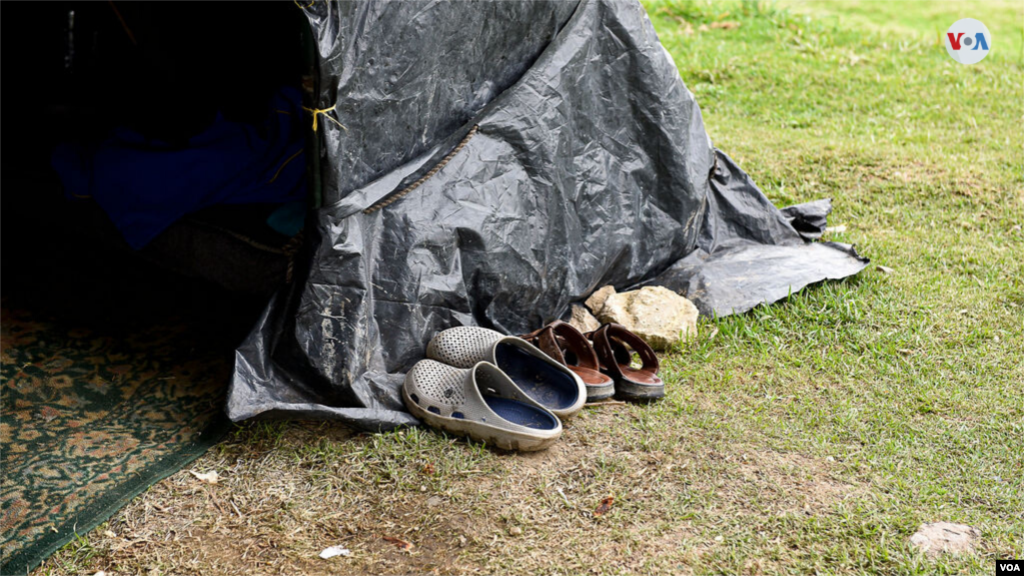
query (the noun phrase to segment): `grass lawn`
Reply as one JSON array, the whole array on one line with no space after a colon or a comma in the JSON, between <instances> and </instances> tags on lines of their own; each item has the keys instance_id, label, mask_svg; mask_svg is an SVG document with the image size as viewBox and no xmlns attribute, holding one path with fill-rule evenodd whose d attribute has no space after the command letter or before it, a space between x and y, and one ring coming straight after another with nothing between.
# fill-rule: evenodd
<instances>
[{"instance_id":1,"label":"grass lawn","mask_svg":"<svg viewBox=\"0 0 1024 576\"><path fill-rule=\"evenodd\" d=\"M568 426L562 441L546 453L507 455L423 429L359 436L327 423L249 424L194 465L194 470L220 472L219 485L200 484L186 470L153 487L110 521L49 559L35 574L145 573L370 573L993 574L995 558L1024 558L1024 180L1024 3L813 2L796 4L668 2L646 4L654 25L702 108L712 140L740 163L778 206L826 197L835 199L831 239L851 243L891 274L873 266L851 280L813 287L779 304L736 317L703 321L700 340L664 357L669 396L656 405L589 408ZM983 533L977 555L931 560L910 550L907 539L921 523L941 520L970 524ZM949 59L939 39L948 26L963 16L983 20L993 34L992 53L980 64L965 67ZM319 550L340 543L352 556L320 560ZM610 494L616 499L610 513L595 519L591 512ZM381 537L398 537L416 545L405 552Z\"/></svg>"}]
</instances>

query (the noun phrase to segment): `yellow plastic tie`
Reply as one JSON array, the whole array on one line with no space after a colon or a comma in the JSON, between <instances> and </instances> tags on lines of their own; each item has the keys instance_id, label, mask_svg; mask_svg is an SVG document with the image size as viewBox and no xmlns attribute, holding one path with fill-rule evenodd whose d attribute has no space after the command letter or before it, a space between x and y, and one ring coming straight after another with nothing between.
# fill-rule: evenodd
<instances>
[{"instance_id":1,"label":"yellow plastic tie","mask_svg":"<svg viewBox=\"0 0 1024 576\"><path fill-rule=\"evenodd\" d=\"M293 0L296 6L297 6L301 9L308 8L312 6L315 2L315 0L311 1L309 4L304 7L296 0Z\"/></svg>"},{"instance_id":2,"label":"yellow plastic tie","mask_svg":"<svg viewBox=\"0 0 1024 576\"><path fill-rule=\"evenodd\" d=\"M328 108L324 109L314 109L303 107L303 109L313 114L312 128L315 133L318 128L318 116L322 114L323 115L343 129L347 131L347 128L336 119L327 114L328 112L335 111L336 104Z\"/></svg>"}]
</instances>

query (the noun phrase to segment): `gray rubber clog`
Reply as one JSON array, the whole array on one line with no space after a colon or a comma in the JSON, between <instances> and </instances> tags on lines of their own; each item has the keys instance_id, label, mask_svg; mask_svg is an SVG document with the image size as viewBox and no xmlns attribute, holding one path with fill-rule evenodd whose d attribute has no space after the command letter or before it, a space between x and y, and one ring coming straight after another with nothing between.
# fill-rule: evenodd
<instances>
[{"instance_id":1,"label":"gray rubber clog","mask_svg":"<svg viewBox=\"0 0 1024 576\"><path fill-rule=\"evenodd\" d=\"M467 436L507 450L535 451L547 448L559 438L562 432L561 422L554 414L528 396L497 367L487 362L480 362L467 369L454 367L429 359L418 362L406 376L403 386L403 397L409 411L429 425L457 435Z\"/></svg>"},{"instance_id":2,"label":"gray rubber clog","mask_svg":"<svg viewBox=\"0 0 1024 576\"><path fill-rule=\"evenodd\" d=\"M439 332L430 342L427 349L427 357L458 368L468 368L481 361L493 364L506 374L523 392L560 418L565 419L574 415L582 409L587 399L587 391L583 380L569 369L526 341L513 336L507 336L495 331L478 327L456 327Z\"/></svg>"}]
</instances>

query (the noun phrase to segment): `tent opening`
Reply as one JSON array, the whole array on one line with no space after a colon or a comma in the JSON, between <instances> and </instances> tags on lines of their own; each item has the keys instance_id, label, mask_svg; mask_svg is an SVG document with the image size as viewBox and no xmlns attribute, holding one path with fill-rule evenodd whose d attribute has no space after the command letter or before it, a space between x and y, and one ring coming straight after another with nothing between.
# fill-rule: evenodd
<instances>
[{"instance_id":1,"label":"tent opening","mask_svg":"<svg viewBox=\"0 0 1024 576\"><path fill-rule=\"evenodd\" d=\"M246 3L242 19L239 3L106 2L5 4L2 22L4 71L2 185L3 293L6 306L33 306L66 320L110 318L119 314L137 322L173 311L233 325L233 338L240 339L272 292L284 282L299 243L306 202L304 138L308 128L300 106L303 76L308 80L310 41L305 17L290 3Z\"/></svg>"}]
</instances>

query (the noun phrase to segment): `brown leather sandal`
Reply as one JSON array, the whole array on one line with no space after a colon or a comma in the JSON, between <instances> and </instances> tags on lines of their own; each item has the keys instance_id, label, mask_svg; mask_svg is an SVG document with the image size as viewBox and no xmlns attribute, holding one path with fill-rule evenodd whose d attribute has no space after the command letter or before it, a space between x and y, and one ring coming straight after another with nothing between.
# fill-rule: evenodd
<instances>
[{"instance_id":1,"label":"brown leather sandal","mask_svg":"<svg viewBox=\"0 0 1024 576\"><path fill-rule=\"evenodd\" d=\"M615 384L616 396L627 400L648 401L664 397L664 383L657 375L660 365L658 358L650 346L635 334L618 324L609 323L592 332L587 333L586 337L592 342L600 364L601 372L611 377ZM630 348L638 354L642 362L642 368L631 367L632 354Z\"/></svg>"},{"instance_id":2,"label":"brown leather sandal","mask_svg":"<svg viewBox=\"0 0 1024 576\"><path fill-rule=\"evenodd\" d=\"M610 398L615 394L614 379L601 372L599 360L589 340L581 332L571 325L557 319L542 328L521 337L534 345L554 360L566 366L584 382L587 393L587 402Z\"/></svg>"}]
</instances>

